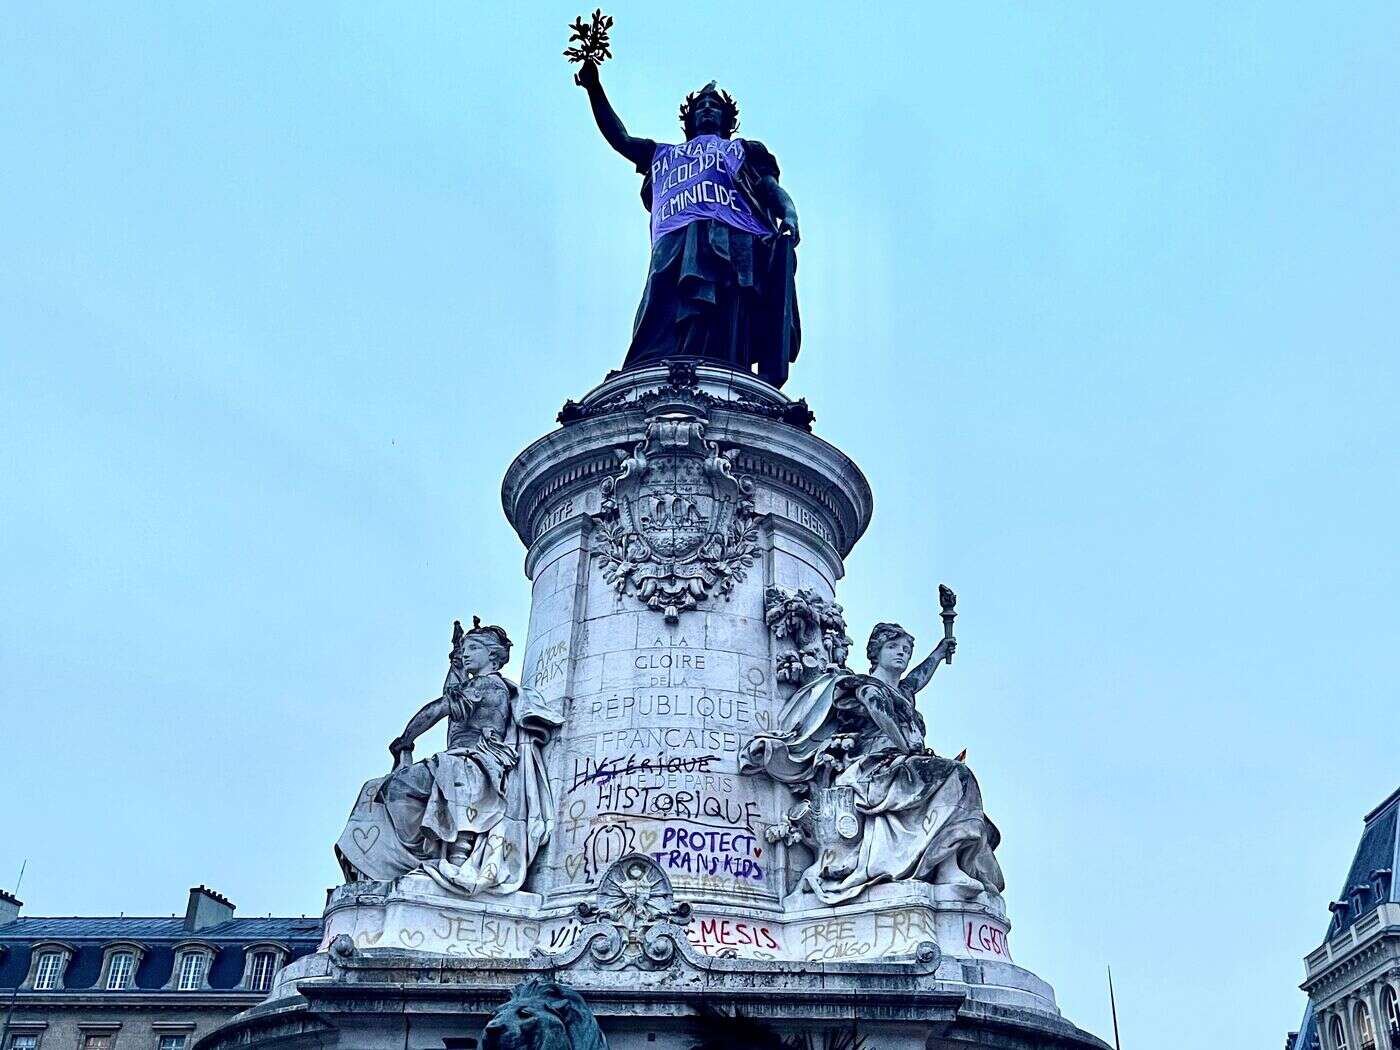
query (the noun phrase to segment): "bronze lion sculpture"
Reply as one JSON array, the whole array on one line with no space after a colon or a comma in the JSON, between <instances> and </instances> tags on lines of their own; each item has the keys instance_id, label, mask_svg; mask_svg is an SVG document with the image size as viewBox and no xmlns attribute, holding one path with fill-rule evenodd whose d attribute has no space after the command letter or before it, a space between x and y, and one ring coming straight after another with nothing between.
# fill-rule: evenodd
<instances>
[{"instance_id":1,"label":"bronze lion sculpture","mask_svg":"<svg viewBox=\"0 0 1400 1050\"><path fill-rule=\"evenodd\" d=\"M484 1030L483 1050L607 1050L607 1041L590 1009L580 994L569 986L544 978L531 978L518 985L507 1002L497 1010L487 1023Z\"/></svg>"}]
</instances>

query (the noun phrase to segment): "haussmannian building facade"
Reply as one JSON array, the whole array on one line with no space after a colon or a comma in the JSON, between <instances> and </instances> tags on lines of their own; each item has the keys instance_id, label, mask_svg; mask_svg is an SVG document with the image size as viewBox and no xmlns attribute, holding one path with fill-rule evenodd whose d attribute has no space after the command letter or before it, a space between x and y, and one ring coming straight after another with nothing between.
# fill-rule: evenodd
<instances>
[{"instance_id":1,"label":"haussmannian building facade","mask_svg":"<svg viewBox=\"0 0 1400 1050\"><path fill-rule=\"evenodd\" d=\"M278 968L317 949L321 931L320 918L235 918L233 903L205 886L191 888L184 917L22 917L20 900L0 890L0 1050L188 1050L197 1038L264 999Z\"/></svg>"},{"instance_id":2,"label":"haussmannian building facade","mask_svg":"<svg viewBox=\"0 0 1400 1050\"><path fill-rule=\"evenodd\" d=\"M1305 979L1301 985L1310 1003L1298 1033L1289 1037L1289 1050L1400 1050L1400 899L1394 877L1400 862L1400 793L1399 789L1364 817L1363 832L1339 898L1328 905L1333 915L1323 943L1305 957Z\"/></svg>"}]
</instances>

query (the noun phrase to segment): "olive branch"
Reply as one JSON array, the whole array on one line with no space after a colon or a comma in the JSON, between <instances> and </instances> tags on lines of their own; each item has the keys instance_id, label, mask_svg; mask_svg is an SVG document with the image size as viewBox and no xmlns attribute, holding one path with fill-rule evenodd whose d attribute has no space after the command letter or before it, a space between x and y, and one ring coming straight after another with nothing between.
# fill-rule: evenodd
<instances>
[{"instance_id":1,"label":"olive branch","mask_svg":"<svg viewBox=\"0 0 1400 1050\"><path fill-rule=\"evenodd\" d=\"M581 15L570 25L571 33L569 40L570 46L563 51L563 55L572 63L582 63L591 62L596 65L613 56L610 47L609 32L614 23L613 17L604 15L600 9L595 9L591 17L591 24L586 24Z\"/></svg>"}]
</instances>

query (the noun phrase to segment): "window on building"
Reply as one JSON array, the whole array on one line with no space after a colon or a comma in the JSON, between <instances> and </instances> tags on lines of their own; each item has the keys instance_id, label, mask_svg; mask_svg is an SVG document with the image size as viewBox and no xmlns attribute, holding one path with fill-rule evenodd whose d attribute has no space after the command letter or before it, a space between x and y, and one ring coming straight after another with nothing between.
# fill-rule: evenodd
<instances>
[{"instance_id":1,"label":"window on building","mask_svg":"<svg viewBox=\"0 0 1400 1050\"><path fill-rule=\"evenodd\" d=\"M177 988L181 991L195 991L203 989L207 970L208 960L207 954L202 951L186 951L180 955Z\"/></svg>"},{"instance_id":2,"label":"window on building","mask_svg":"<svg viewBox=\"0 0 1400 1050\"><path fill-rule=\"evenodd\" d=\"M1391 869L1380 869L1371 873L1372 882L1375 892L1376 903L1382 904L1388 902L1392 875Z\"/></svg>"},{"instance_id":3,"label":"window on building","mask_svg":"<svg viewBox=\"0 0 1400 1050\"><path fill-rule=\"evenodd\" d=\"M159 1037L158 1050L185 1050L187 1038L185 1034L164 1034Z\"/></svg>"},{"instance_id":4,"label":"window on building","mask_svg":"<svg viewBox=\"0 0 1400 1050\"><path fill-rule=\"evenodd\" d=\"M34 1034L14 1034L9 1041L9 1050L37 1050L38 1042L38 1036Z\"/></svg>"},{"instance_id":5,"label":"window on building","mask_svg":"<svg viewBox=\"0 0 1400 1050\"><path fill-rule=\"evenodd\" d=\"M86 1034L83 1041L83 1050L111 1050L113 1040L112 1033Z\"/></svg>"},{"instance_id":6,"label":"window on building","mask_svg":"<svg viewBox=\"0 0 1400 1050\"><path fill-rule=\"evenodd\" d=\"M1335 1015L1331 1018L1329 1026L1334 1050L1348 1050L1346 1038L1345 1027L1341 1018Z\"/></svg>"},{"instance_id":7,"label":"window on building","mask_svg":"<svg viewBox=\"0 0 1400 1050\"><path fill-rule=\"evenodd\" d=\"M1374 1026L1370 1008L1364 1003L1358 1003L1354 1012L1354 1021L1361 1050L1374 1050L1376 1043Z\"/></svg>"},{"instance_id":8,"label":"window on building","mask_svg":"<svg viewBox=\"0 0 1400 1050\"><path fill-rule=\"evenodd\" d=\"M120 951L112 954L109 961L107 981L106 986L107 990L125 990L131 986L135 965L135 958L134 953L127 951Z\"/></svg>"},{"instance_id":9,"label":"window on building","mask_svg":"<svg viewBox=\"0 0 1400 1050\"><path fill-rule=\"evenodd\" d=\"M1380 997L1381 1011L1381 1022L1388 1032L1395 1032L1400 1031L1400 998L1393 987L1386 985L1382 989Z\"/></svg>"},{"instance_id":10,"label":"window on building","mask_svg":"<svg viewBox=\"0 0 1400 1050\"><path fill-rule=\"evenodd\" d=\"M270 950L261 950L254 953L249 964L249 972L248 987L254 991L264 992L270 990L277 963L277 953Z\"/></svg>"},{"instance_id":11,"label":"window on building","mask_svg":"<svg viewBox=\"0 0 1400 1050\"><path fill-rule=\"evenodd\" d=\"M58 987L64 964L65 953L57 951L46 951L39 956L33 986L35 990L52 990Z\"/></svg>"}]
</instances>

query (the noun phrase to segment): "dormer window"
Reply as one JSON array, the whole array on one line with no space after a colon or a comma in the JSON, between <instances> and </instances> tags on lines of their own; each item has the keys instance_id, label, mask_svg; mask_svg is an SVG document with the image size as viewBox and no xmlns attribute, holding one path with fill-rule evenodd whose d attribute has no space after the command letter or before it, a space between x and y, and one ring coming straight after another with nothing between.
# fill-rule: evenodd
<instances>
[{"instance_id":1,"label":"dormer window","mask_svg":"<svg viewBox=\"0 0 1400 1050\"><path fill-rule=\"evenodd\" d=\"M1350 905L1344 901L1335 901L1328 904L1328 908L1333 917L1331 933L1335 933L1341 929L1345 921L1347 915L1350 909Z\"/></svg>"},{"instance_id":2,"label":"dormer window","mask_svg":"<svg viewBox=\"0 0 1400 1050\"><path fill-rule=\"evenodd\" d=\"M289 956L288 948L283 944L276 942L255 942L247 945L245 949L245 963L240 988L249 991L264 993L270 990L277 971L287 960Z\"/></svg>"},{"instance_id":3,"label":"dormer window","mask_svg":"<svg viewBox=\"0 0 1400 1050\"><path fill-rule=\"evenodd\" d=\"M110 991L119 991L129 989L133 983L135 967L135 953L129 950L118 950L109 955L105 988Z\"/></svg>"},{"instance_id":4,"label":"dormer window","mask_svg":"<svg viewBox=\"0 0 1400 1050\"><path fill-rule=\"evenodd\" d=\"M35 966L33 982L32 986L34 990L45 991L59 988L68 956L65 951L54 949L46 949L39 954Z\"/></svg>"},{"instance_id":5,"label":"dormer window","mask_svg":"<svg viewBox=\"0 0 1400 1050\"><path fill-rule=\"evenodd\" d=\"M218 948L214 944L200 940L190 939L173 945L174 960L169 978L164 988L171 991L188 992L208 991L210 987L208 979Z\"/></svg>"},{"instance_id":6,"label":"dormer window","mask_svg":"<svg viewBox=\"0 0 1400 1050\"><path fill-rule=\"evenodd\" d=\"M102 966L95 986L110 991L123 991L134 990L136 975L145 953L143 946L134 942L114 942L105 946Z\"/></svg>"},{"instance_id":7,"label":"dormer window","mask_svg":"<svg viewBox=\"0 0 1400 1050\"><path fill-rule=\"evenodd\" d=\"M191 949L181 952L178 958L176 988L180 991L198 991L204 988L208 970L209 958L208 953L201 949Z\"/></svg>"},{"instance_id":8,"label":"dormer window","mask_svg":"<svg viewBox=\"0 0 1400 1050\"><path fill-rule=\"evenodd\" d=\"M251 956L248 963L248 988L253 991L265 992L271 989L272 980L277 968L279 953L269 949L263 949L254 952Z\"/></svg>"},{"instance_id":9,"label":"dormer window","mask_svg":"<svg viewBox=\"0 0 1400 1050\"><path fill-rule=\"evenodd\" d=\"M1367 908L1371 887L1368 883L1361 883L1349 890L1348 894L1354 915L1359 917Z\"/></svg>"},{"instance_id":10,"label":"dormer window","mask_svg":"<svg viewBox=\"0 0 1400 1050\"><path fill-rule=\"evenodd\" d=\"M1376 903L1381 904L1388 902L1391 885L1392 870L1388 869L1379 869L1372 872L1370 878L1375 890L1375 897Z\"/></svg>"}]
</instances>

